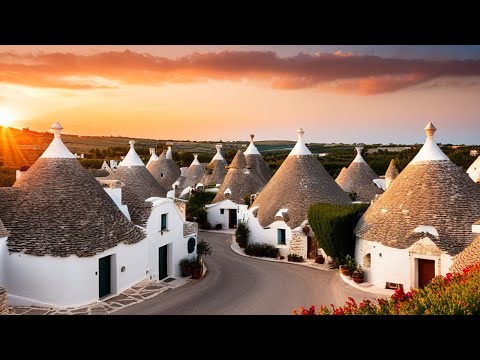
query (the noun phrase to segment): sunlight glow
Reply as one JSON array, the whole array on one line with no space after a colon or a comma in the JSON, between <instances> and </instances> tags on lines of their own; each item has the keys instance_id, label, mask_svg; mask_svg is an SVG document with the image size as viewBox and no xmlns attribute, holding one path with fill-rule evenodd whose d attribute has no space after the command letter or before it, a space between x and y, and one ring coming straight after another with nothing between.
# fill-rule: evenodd
<instances>
[{"instance_id":1,"label":"sunlight glow","mask_svg":"<svg viewBox=\"0 0 480 360\"><path fill-rule=\"evenodd\" d=\"M7 108L0 108L0 126L7 127L16 119L12 110Z\"/></svg>"}]
</instances>

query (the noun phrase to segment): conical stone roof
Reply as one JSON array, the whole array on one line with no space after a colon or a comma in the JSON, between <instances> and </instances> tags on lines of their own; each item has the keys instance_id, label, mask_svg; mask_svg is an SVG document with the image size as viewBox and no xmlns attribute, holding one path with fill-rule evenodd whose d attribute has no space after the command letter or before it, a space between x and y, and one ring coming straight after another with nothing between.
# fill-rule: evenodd
<instances>
[{"instance_id":1,"label":"conical stone roof","mask_svg":"<svg viewBox=\"0 0 480 360\"><path fill-rule=\"evenodd\" d=\"M232 201L239 204L243 204L245 196L253 194L259 191L263 186L257 175L251 170L247 168L245 157L241 150L238 150L229 168L228 172L213 201L215 203L222 201L228 198ZM226 190L230 188L230 192Z\"/></svg>"},{"instance_id":2,"label":"conical stone roof","mask_svg":"<svg viewBox=\"0 0 480 360\"><path fill-rule=\"evenodd\" d=\"M166 197L168 190L160 184L146 168L136 152L134 148L134 141L130 141L131 148L114 173L104 179L111 180L121 180L125 185L122 189L122 202L127 205L132 222L136 225L145 226L150 215L152 204L144 201L151 197Z\"/></svg>"},{"instance_id":3,"label":"conical stone roof","mask_svg":"<svg viewBox=\"0 0 480 360\"><path fill-rule=\"evenodd\" d=\"M42 156L16 181L12 188L1 188L0 193L0 216L10 233L7 243L9 251L41 256L45 255L62 256L76 255L80 257L91 256L115 246L120 243L131 244L138 242L144 238L144 234L126 218L94 177L87 172L71 154L60 139L61 126L57 122L51 127L56 136Z\"/></svg>"},{"instance_id":4,"label":"conical stone roof","mask_svg":"<svg viewBox=\"0 0 480 360\"><path fill-rule=\"evenodd\" d=\"M379 178L367 163L366 163L361 154L362 147L356 147L357 153L356 157L345 171L337 177L336 182L345 192L355 192L357 195L357 201L368 202L374 199L378 195L383 193L383 190L376 186L373 180Z\"/></svg>"},{"instance_id":5,"label":"conical stone roof","mask_svg":"<svg viewBox=\"0 0 480 360\"><path fill-rule=\"evenodd\" d=\"M453 264L450 269L451 272L460 272L466 267L480 262L480 234L473 234L476 235L472 242L460 253L455 257Z\"/></svg>"},{"instance_id":6,"label":"conical stone roof","mask_svg":"<svg viewBox=\"0 0 480 360\"><path fill-rule=\"evenodd\" d=\"M268 165L265 161L253 142L254 136L252 133L250 136L251 140L249 145L244 153L248 168L249 167L257 173L263 185L266 185L272 177L272 171Z\"/></svg>"},{"instance_id":7,"label":"conical stone roof","mask_svg":"<svg viewBox=\"0 0 480 360\"><path fill-rule=\"evenodd\" d=\"M214 162L209 165L213 170L211 174L205 173L201 181L204 185L211 185L222 184L224 180L227 173L227 171L225 168L225 164L223 161L219 160L215 160Z\"/></svg>"},{"instance_id":8,"label":"conical stone roof","mask_svg":"<svg viewBox=\"0 0 480 360\"><path fill-rule=\"evenodd\" d=\"M398 177L399 173L395 165L395 163L394 159L392 159L387 170L385 174L385 185L386 189L388 189L393 181Z\"/></svg>"},{"instance_id":9,"label":"conical stone roof","mask_svg":"<svg viewBox=\"0 0 480 360\"><path fill-rule=\"evenodd\" d=\"M423 147L417 155L398 176L385 193L370 206L357 225L355 233L359 239L378 242L390 247L402 249L408 248L423 236L425 227L434 227L439 236L429 235L434 243L447 254L456 255L472 242L474 235L471 231L471 225L475 220L480 218L480 187L469 179L467 174L447 157L436 144L433 139L434 127L430 122L425 129L427 139Z\"/></svg>"},{"instance_id":10,"label":"conical stone roof","mask_svg":"<svg viewBox=\"0 0 480 360\"><path fill-rule=\"evenodd\" d=\"M0 238L8 237L9 233L8 231L5 227L3 223L0 218Z\"/></svg>"},{"instance_id":11,"label":"conical stone roof","mask_svg":"<svg viewBox=\"0 0 480 360\"><path fill-rule=\"evenodd\" d=\"M350 198L335 182L314 155L308 150L303 140L303 129L297 130L298 140L295 146L269 182L257 197L252 206L258 206L257 219L264 228L273 222L277 213L281 209L288 209L288 218L287 225L291 228L297 228L308 216L308 208L314 203L351 204Z\"/></svg>"},{"instance_id":12,"label":"conical stone roof","mask_svg":"<svg viewBox=\"0 0 480 360\"><path fill-rule=\"evenodd\" d=\"M192 188L194 184L200 182L205 173L205 171L204 167L198 160L198 154L194 154L194 159L188 168L185 175L185 179L180 187L185 188L192 185Z\"/></svg>"},{"instance_id":13,"label":"conical stone roof","mask_svg":"<svg viewBox=\"0 0 480 360\"><path fill-rule=\"evenodd\" d=\"M147 166L148 170L161 185L163 187L166 189L172 189L172 184L178 179L181 174L180 170L172 158L168 159L166 150L164 150L158 158L158 160L150 162Z\"/></svg>"}]
</instances>

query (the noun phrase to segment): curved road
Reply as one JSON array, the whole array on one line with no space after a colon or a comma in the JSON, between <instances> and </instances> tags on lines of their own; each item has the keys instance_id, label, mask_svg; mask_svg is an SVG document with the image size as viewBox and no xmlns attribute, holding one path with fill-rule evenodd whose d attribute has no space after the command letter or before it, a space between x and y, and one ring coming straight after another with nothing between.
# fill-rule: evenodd
<instances>
[{"instance_id":1,"label":"curved road","mask_svg":"<svg viewBox=\"0 0 480 360\"><path fill-rule=\"evenodd\" d=\"M324 271L302 266L271 262L241 256L233 252L230 247L231 234L204 232L199 235L209 242L213 250L212 255L205 258L208 268L206 275L201 280L193 281L178 288L169 290L153 298L118 311L113 314L136 314L140 315L155 314L186 314L193 315L228 314L232 315L251 314L291 314L292 310L301 306L319 305L328 305L332 303L338 306L344 304L349 295L358 301L376 296L352 287L345 283L339 276L337 271Z\"/></svg>"}]
</instances>

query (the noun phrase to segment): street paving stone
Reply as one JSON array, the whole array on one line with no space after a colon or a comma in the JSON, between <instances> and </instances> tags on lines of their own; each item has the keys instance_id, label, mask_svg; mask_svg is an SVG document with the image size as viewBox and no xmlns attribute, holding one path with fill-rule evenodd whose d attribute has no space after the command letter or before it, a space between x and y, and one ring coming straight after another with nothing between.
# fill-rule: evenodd
<instances>
[{"instance_id":1,"label":"street paving stone","mask_svg":"<svg viewBox=\"0 0 480 360\"><path fill-rule=\"evenodd\" d=\"M30 307L9 307L9 315L102 315L109 314L134 304L141 302L158 295L168 290L184 285L192 280L189 278L179 278L174 281L166 283L162 281L143 280L132 287L117 295L107 299L97 301L93 303L76 308L75 307L61 308L50 308L34 306Z\"/></svg>"}]
</instances>

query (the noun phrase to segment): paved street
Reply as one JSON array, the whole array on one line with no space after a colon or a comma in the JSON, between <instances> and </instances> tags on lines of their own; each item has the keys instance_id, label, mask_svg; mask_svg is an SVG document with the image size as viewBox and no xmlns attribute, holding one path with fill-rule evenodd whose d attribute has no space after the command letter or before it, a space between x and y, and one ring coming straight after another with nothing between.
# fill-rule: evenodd
<instances>
[{"instance_id":1,"label":"paved street","mask_svg":"<svg viewBox=\"0 0 480 360\"><path fill-rule=\"evenodd\" d=\"M230 247L231 234L199 232L199 237L203 238L211 244L213 251L212 255L205 258L208 269L206 276L201 280L193 281L181 287L167 291L153 298L118 311L112 314L200 314L204 315L215 314L290 314L292 309L304 306L328 304L342 305L349 295L357 300L374 297L373 295L351 287L339 278L338 271L324 271L302 266L264 261L245 257L234 253Z\"/></svg>"}]
</instances>

